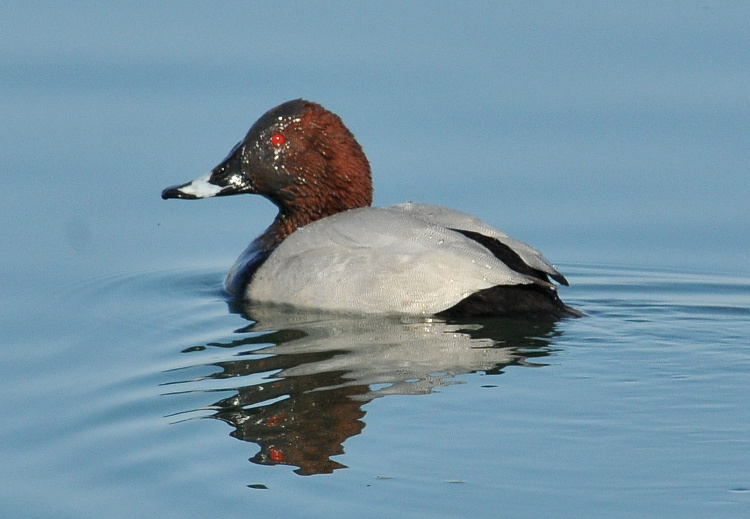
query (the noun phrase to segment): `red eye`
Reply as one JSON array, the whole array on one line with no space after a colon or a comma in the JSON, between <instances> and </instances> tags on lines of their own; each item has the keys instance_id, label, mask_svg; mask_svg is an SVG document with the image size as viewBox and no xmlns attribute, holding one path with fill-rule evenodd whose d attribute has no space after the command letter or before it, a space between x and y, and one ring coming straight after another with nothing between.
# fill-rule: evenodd
<instances>
[{"instance_id":1,"label":"red eye","mask_svg":"<svg viewBox=\"0 0 750 519\"><path fill-rule=\"evenodd\" d=\"M277 147L282 145L285 141L285 137L283 135L279 134L274 134L271 138L270 140L272 144L272 145L277 146Z\"/></svg>"}]
</instances>

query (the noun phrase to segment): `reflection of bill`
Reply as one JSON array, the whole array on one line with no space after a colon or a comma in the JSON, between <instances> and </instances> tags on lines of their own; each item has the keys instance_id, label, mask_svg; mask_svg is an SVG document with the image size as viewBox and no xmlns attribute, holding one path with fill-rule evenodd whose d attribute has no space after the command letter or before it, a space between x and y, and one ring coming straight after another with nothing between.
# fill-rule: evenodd
<instances>
[{"instance_id":1,"label":"reflection of bill","mask_svg":"<svg viewBox=\"0 0 750 519\"><path fill-rule=\"evenodd\" d=\"M265 465L285 464L298 467L296 473L304 475L326 473L345 466L329 458L343 453L343 442L364 429L362 405L378 397L393 394L426 394L436 387L459 383L455 376L479 371L498 375L508 365L535 365L528 360L548 355L551 340L557 333L554 322L539 323L507 319L493 319L452 322L427 318L395 316L349 317L337 315L288 312L280 308L254 307L232 308L255 323L239 331L250 335L229 344L211 343L210 347L245 348L236 360L211 364L221 370L206 376L204 380L246 377L261 382L235 388L238 393L208 407L217 411L212 416L234 426L233 437L258 444L262 449L249 461Z\"/></svg>"}]
</instances>

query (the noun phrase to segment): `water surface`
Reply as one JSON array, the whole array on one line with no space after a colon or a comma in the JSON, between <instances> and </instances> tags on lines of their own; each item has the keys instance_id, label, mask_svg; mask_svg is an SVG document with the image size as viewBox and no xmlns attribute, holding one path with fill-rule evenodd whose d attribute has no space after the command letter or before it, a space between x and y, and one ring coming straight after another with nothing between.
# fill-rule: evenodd
<instances>
[{"instance_id":1,"label":"water surface","mask_svg":"<svg viewBox=\"0 0 750 519\"><path fill-rule=\"evenodd\" d=\"M5 1L0 9L0 91L3 188L0 192L0 328L1 332L0 508L4 517L540 517L749 517L750 509L750 238L748 164L750 160L750 37L743 5L667 3L605 7L585 2L512 6L442 2L430 9L393 3L364 6L333 2L313 7L301 2L255 6L190 2L174 6L56 4L45 7ZM357 318L229 304L219 286L232 261L275 215L271 204L252 196L189 202L162 201L162 188L198 177L218 162L264 110L295 97L308 97L338 112L360 140L373 165L376 203L382 205L410 200L442 204L472 213L545 252L572 283L560 295L589 317L546 323L485 319L452 322L422 318Z\"/></svg>"}]
</instances>

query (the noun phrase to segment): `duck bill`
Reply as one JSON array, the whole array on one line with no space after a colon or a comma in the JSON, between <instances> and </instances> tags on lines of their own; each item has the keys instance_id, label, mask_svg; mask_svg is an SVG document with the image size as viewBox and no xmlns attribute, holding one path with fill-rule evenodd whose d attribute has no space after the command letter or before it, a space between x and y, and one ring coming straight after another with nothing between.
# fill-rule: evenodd
<instances>
[{"instance_id":1,"label":"duck bill","mask_svg":"<svg viewBox=\"0 0 750 519\"><path fill-rule=\"evenodd\" d=\"M161 195L163 199L198 199L219 196L226 196L250 192L254 192L253 187L246 179L241 171L242 143L239 143L222 162L208 174L187 183L170 187L164 190Z\"/></svg>"}]
</instances>

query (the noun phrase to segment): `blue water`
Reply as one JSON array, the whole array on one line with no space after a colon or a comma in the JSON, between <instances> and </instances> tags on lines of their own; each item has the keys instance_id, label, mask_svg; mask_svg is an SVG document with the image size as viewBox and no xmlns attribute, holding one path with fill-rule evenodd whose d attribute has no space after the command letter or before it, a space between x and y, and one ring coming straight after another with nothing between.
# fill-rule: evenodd
<instances>
[{"instance_id":1,"label":"blue water","mask_svg":"<svg viewBox=\"0 0 750 519\"><path fill-rule=\"evenodd\" d=\"M0 97L3 188L0 192L0 332L0 468L0 509L3 517L542 517L750 517L750 219L747 215L750 153L750 7L683 2L606 7L593 3L481 6L447 2L424 7L383 2L371 7L342 2L313 6L300 2L256 6L183 3L176 7L4 3L0 8ZM228 305L219 286L234 257L272 220L274 207L260 198L238 197L192 202L161 201L161 188L198 177L214 166L267 108L302 95L339 113L359 139L372 163L377 205L411 200L437 203L468 211L544 251L572 282L560 295L589 316L546 325L499 320L356 319Z\"/></svg>"}]
</instances>

